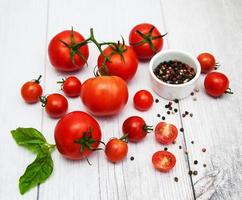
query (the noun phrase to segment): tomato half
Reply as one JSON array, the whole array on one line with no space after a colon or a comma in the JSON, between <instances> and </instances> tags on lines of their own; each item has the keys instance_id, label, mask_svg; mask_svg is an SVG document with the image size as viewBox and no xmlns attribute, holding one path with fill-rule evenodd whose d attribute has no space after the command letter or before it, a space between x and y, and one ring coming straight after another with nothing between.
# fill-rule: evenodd
<instances>
[{"instance_id":1,"label":"tomato half","mask_svg":"<svg viewBox=\"0 0 242 200\"><path fill-rule=\"evenodd\" d=\"M128 100L128 89L127 85L125 81L119 77L115 76L98 76L100 77L91 78L85 81L82 86L81 91L81 98L83 103L93 115L100 116L108 116L118 114L123 109L126 104Z\"/></svg>"},{"instance_id":2,"label":"tomato half","mask_svg":"<svg viewBox=\"0 0 242 200\"><path fill-rule=\"evenodd\" d=\"M207 73L215 68L216 65L216 61L213 55L209 53L201 53L197 58L201 66L201 72L203 73Z\"/></svg>"},{"instance_id":3,"label":"tomato half","mask_svg":"<svg viewBox=\"0 0 242 200\"><path fill-rule=\"evenodd\" d=\"M152 95L149 91L145 90L141 90L139 91L135 94L133 99L134 105L137 110L143 111L147 111L152 106L154 99L153 101L153 97Z\"/></svg>"},{"instance_id":4,"label":"tomato half","mask_svg":"<svg viewBox=\"0 0 242 200\"><path fill-rule=\"evenodd\" d=\"M163 48L163 38L166 34L165 35L161 35L157 28L153 25L148 23L143 23L135 26L131 31L129 35L129 42L130 44L134 49L139 59L143 59L145 60L149 59Z\"/></svg>"},{"instance_id":5,"label":"tomato half","mask_svg":"<svg viewBox=\"0 0 242 200\"><path fill-rule=\"evenodd\" d=\"M110 45L104 49L103 54L111 58L110 59L109 61L105 61L104 55L100 54L98 58L98 63L99 73L103 75L109 75L118 76L122 78L122 79L126 81L130 81L134 76L137 70L138 64L138 60L136 54L132 48L126 45L119 44L115 47L112 45Z\"/></svg>"},{"instance_id":6,"label":"tomato half","mask_svg":"<svg viewBox=\"0 0 242 200\"><path fill-rule=\"evenodd\" d=\"M126 142L122 140L117 138L112 138L114 139L109 140L105 147L105 153L109 161L110 160L112 162L119 162L123 160L127 155L128 151L128 146Z\"/></svg>"},{"instance_id":7,"label":"tomato half","mask_svg":"<svg viewBox=\"0 0 242 200\"><path fill-rule=\"evenodd\" d=\"M174 167L176 163L176 159L174 155L171 153L167 151L158 151L154 153L152 157L152 162L155 168L160 171L163 172L168 172Z\"/></svg>"},{"instance_id":8,"label":"tomato half","mask_svg":"<svg viewBox=\"0 0 242 200\"><path fill-rule=\"evenodd\" d=\"M65 157L69 159L75 160L79 160L87 157L95 150L96 150L100 143L101 139L101 130L99 125L97 121L93 117L88 114L84 112L79 111L75 111L66 115L58 121L57 126L56 124L54 136L57 148L60 153Z\"/></svg>"},{"instance_id":9,"label":"tomato half","mask_svg":"<svg viewBox=\"0 0 242 200\"><path fill-rule=\"evenodd\" d=\"M155 137L158 142L165 145L170 144L177 138L178 132L178 131L175 125L164 122L161 122L157 124L155 128Z\"/></svg>"},{"instance_id":10,"label":"tomato half","mask_svg":"<svg viewBox=\"0 0 242 200\"><path fill-rule=\"evenodd\" d=\"M66 30L64 31L59 33L55 36L52 39L49 44L48 49L48 53L50 61L53 67L54 67L58 70L68 72L79 70L83 67L87 60L89 55L89 52L87 44L84 45L79 48L75 48L75 45L85 40L83 36L79 33L75 31L70 30Z\"/></svg>"},{"instance_id":11,"label":"tomato half","mask_svg":"<svg viewBox=\"0 0 242 200\"><path fill-rule=\"evenodd\" d=\"M211 96L216 97L218 97L225 93L232 94L231 90L229 87L229 80L225 74L218 72L212 72L206 75L204 82L204 86L207 93L208 94Z\"/></svg>"}]
</instances>

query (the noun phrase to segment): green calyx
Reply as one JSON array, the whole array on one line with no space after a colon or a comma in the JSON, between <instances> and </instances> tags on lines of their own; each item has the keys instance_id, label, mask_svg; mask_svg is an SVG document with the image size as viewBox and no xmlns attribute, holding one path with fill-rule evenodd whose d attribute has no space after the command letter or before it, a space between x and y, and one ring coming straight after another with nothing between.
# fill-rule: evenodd
<instances>
[{"instance_id":1,"label":"green calyx","mask_svg":"<svg viewBox=\"0 0 242 200\"><path fill-rule=\"evenodd\" d=\"M38 75L40 76L36 79L32 80L34 83L38 83L39 85L40 81L40 80L42 76L42 75Z\"/></svg>"},{"instance_id":2,"label":"green calyx","mask_svg":"<svg viewBox=\"0 0 242 200\"><path fill-rule=\"evenodd\" d=\"M228 94L235 94L233 93L231 88L229 88L223 93Z\"/></svg>"},{"instance_id":3,"label":"green calyx","mask_svg":"<svg viewBox=\"0 0 242 200\"><path fill-rule=\"evenodd\" d=\"M123 141L124 142L128 143L128 134L124 134L119 140Z\"/></svg>"},{"instance_id":4,"label":"green calyx","mask_svg":"<svg viewBox=\"0 0 242 200\"><path fill-rule=\"evenodd\" d=\"M148 43L153 53L155 54L157 53L157 49L154 46L152 42L152 41L157 39L162 38L169 33L163 34L165 35L152 36L153 30L155 29L154 25L149 31L148 34L145 34L138 30L136 30L136 33L140 35L142 38L143 39L139 42L131 44L131 45L136 46L140 46L146 43Z\"/></svg>"},{"instance_id":5,"label":"green calyx","mask_svg":"<svg viewBox=\"0 0 242 200\"><path fill-rule=\"evenodd\" d=\"M81 154L83 153L85 149L87 149L91 151L104 150L101 148L93 148L92 144L93 145L95 143L103 143L101 144L105 145L105 143L101 141L95 140L92 138L92 133L91 129L88 129L87 131L83 133L83 137L80 139L74 141L74 143L80 144L80 150Z\"/></svg>"},{"instance_id":6,"label":"green calyx","mask_svg":"<svg viewBox=\"0 0 242 200\"><path fill-rule=\"evenodd\" d=\"M47 97L45 96L40 96L39 99L41 103L41 106L44 107L46 106L47 102Z\"/></svg>"},{"instance_id":7,"label":"green calyx","mask_svg":"<svg viewBox=\"0 0 242 200\"><path fill-rule=\"evenodd\" d=\"M153 130L153 126L151 126L144 124L143 126L143 130L147 133L151 133Z\"/></svg>"}]
</instances>

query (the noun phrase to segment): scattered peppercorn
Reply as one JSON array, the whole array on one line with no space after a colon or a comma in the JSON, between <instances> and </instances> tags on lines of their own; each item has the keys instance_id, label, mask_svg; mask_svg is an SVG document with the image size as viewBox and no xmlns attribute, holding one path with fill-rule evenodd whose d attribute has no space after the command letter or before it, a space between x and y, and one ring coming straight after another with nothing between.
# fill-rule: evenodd
<instances>
[{"instance_id":1,"label":"scattered peppercorn","mask_svg":"<svg viewBox=\"0 0 242 200\"><path fill-rule=\"evenodd\" d=\"M191 144L194 144L194 141L191 141Z\"/></svg>"},{"instance_id":2,"label":"scattered peppercorn","mask_svg":"<svg viewBox=\"0 0 242 200\"><path fill-rule=\"evenodd\" d=\"M194 160L194 164L197 165L198 163L198 161L196 160Z\"/></svg>"},{"instance_id":3,"label":"scattered peppercorn","mask_svg":"<svg viewBox=\"0 0 242 200\"><path fill-rule=\"evenodd\" d=\"M190 117L193 117L193 113L190 113Z\"/></svg>"},{"instance_id":4,"label":"scattered peppercorn","mask_svg":"<svg viewBox=\"0 0 242 200\"><path fill-rule=\"evenodd\" d=\"M180 128L180 131L183 132L184 132L184 128Z\"/></svg>"},{"instance_id":5,"label":"scattered peppercorn","mask_svg":"<svg viewBox=\"0 0 242 200\"><path fill-rule=\"evenodd\" d=\"M182 149L182 146L179 146L179 149Z\"/></svg>"},{"instance_id":6,"label":"scattered peppercorn","mask_svg":"<svg viewBox=\"0 0 242 200\"><path fill-rule=\"evenodd\" d=\"M165 120L165 116L162 116L162 120Z\"/></svg>"},{"instance_id":7,"label":"scattered peppercorn","mask_svg":"<svg viewBox=\"0 0 242 200\"><path fill-rule=\"evenodd\" d=\"M174 181L177 182L178 182L178 177L174 177Z\"/></svg>"},{"instance_id":8,"label":"scattered peppercorn","mask_svg":"<svg viewBox=\"0 0 242 200\"><path fill-rule=\"evenodd\" d=\"M178 99L174 99L174 102L177 103L180 101Z\"/></svg>"},{"instance_id":9,"label":"scattered peppercorn","mask_svg":"<svg viewBox=\"0 0 242 200\"><path fill-rule=\"evenodd\" d=\"M169 110L172 110L172 107L169 107Z\"/></svg>"},{"instance_id":10,"label":"scattered peppercorn","mask_svg":"<svg viewBox=\"0 0 242 200\"><path fill-rule=\"evenodd\" d=\"M160 117L162 115L158 114L157 113L157 117Z\"/></svg>"},{"instance_id":11,"label":"scattered peppercorn","mask_svg":"<svg viewBox=\"0 0 242 200\"><path fill-rule=\"evenodd\" d=\"M158 103L159 101L159 99L155 99L155 102Z\"/></svg>"},{"instance_id":12,"label":"scattered peppercorn","mask_svg":"<svg viewBox=\"0 0 242 200\"><path fill-rule=\"evenodd\" d=\"M184 114L182 114L183 119L186 115Z\"/></svg>"},{"instance_id":13,"label":"scattered peppercorn","mask_svg":"<svg viewBox=\"0 0 242 200\"><path fill-rule=\"evenodd\" d=\"M191 92L190 95L193 96L194 94L194 92Z\"/></svg>"},{"instance_id":14,"label":"scattered peppercorn","mask_svg":"<svg viewBox=\"0 0 242 200\"><path fill-rule=\"evenodd\" d=\"M185 115L188 115L190 113L187 111L185 111Z\"/></svg>"},{"instance_id":15,"label":"scattered peppercorn","mask_svg":"<svg viewBox=\"0 0 242 200\"><path fill-rule=\"evenodd\" d=\"M132 157L131 155L130 160L133 161L134 159L133 155Z\"/></svg>"},{"instance_id":16,"label":"scattered peppercorn","mask_svg":"<svg viewBox=\"0 0 242 200\"><path fill-rule=\"evenodd\" d=\"M175 107L174 112L178 112L178 109L176 108Z\"/></svg>"},{"instance_id":17,"label":"scattered peppercorn","mask_svg":"<svg viewBox=\"0 0 242 200\"><path fill-rule=\"evenodd\" d=\"M203 164L204 169L207 165L205 164Z\"/></svg>"},{"instance_id":18,"label":"scattered peppercorn","mask_svg":"<svg viewBox=\"0 0 242 200\"><path fill-rule=\"evenodd\" d=\"M167 104L166 103L165 108L169 108L169 105Z\"/></svg>"},{"instance_id":19,"label":"scattered peppercorn","mask_svg":"<svg viewBox=\"0 0 242 200\"><path fill-rule=\"evenodd\" d=\"M206 148L202 148L202 152L206 152Z\"/></svg>"},{"instance_id":20,"label":"scattered peppercorn","mask_svg":"<svg viewBox=\"0 0 242 200\"><path fill-rule=\"evenodd\" d=\"M170 111L167 111L168 116L170 113Z\"/></svg>"},{"instance_id":21,"label":"scattered peppercorn","mask_svg":"<svg viewBox=\"0 0 242 200\"><path fill-rule=\"evenodd\" d=\"M188 151L184 151L185 154L188 154Z\"/></svg>"},{"instance_id":22,"label":"scattered peppercorn","mask_svg":"<svg viewBox=\"0 0 242 200\"><path fill-rule=\"evenodd\" d=\"M176 141L173 141L172 144L176 144Z\"/></svg>"},{"instance_id":23,"label":"scattered peppercorn","mask_svg":"<svg viewBox=\"0 0 242 200\"><path fill-rule=\"evenodd\" d=\"M169 149L166 147L165 146L164 151L167 151Z\"/></svg>"},{"instance_id":24,"label":"scattered peppercorn","mask_svg":"<svg viewBox=\"0 0 242 200\"><path fill-rule=\"evenodd\" d=\"M199 172L195 170L194 172L193 170L193 175L197 175L198 173Z\"/></svg>"},{"instance_id":25,"label":"scattered peppercorn","mask_svg":"<svg viewBox=\"0 0 242 200\"><path fill-rule=\"evenodd\" d=\"M190 169L188 173L190 175L192 175L193 173Z\"/></svg>"}]
</instances>

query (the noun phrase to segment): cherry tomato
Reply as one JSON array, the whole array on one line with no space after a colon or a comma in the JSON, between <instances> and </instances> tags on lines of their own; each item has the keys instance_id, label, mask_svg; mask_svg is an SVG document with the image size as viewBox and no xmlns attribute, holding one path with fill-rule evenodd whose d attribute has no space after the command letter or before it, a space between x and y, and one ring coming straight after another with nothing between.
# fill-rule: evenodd
<instances>
[{"instance_id":1,"label":"cherry tomato","mask_svg":"<svg viewBox=\"0 0 242 200\"><path fill-rule=\"evenodd\" d=\"M229 94L233 94L233 93L229 87L229 81L226 75L222 73L218 72L212 72L208 74L207 74L206 78L205 76L204 85L205 89L208 94L214 97L218 97L225 93Z\"/></svg>"},{"instance_id":2,"label":"cherry tomato","mask_svg":"<svg viewBox=\"0 0 242 200\"><path fill-rule=\"evenodd\" d=\"M41 97L42 106L46 108L45 109L48 115L53 118L57 118L61 117L67 112L68 106L68 102L66 98L62 95L57 93L55 93L47 96L47 98L45 97Z\"/></svg>"},{"instance_id":3,"label":"cherry tomato","mask_svg":"<svg viewBox=\"0 0 242 200\"><path fill-rule=\"evenodd\" d=\"M216 61L213 55L209 53L201 53L197 58L201 66L201 72L203 73L207 73L212 70L216 67Z\"/></svg>"},{"instance_id":4,"label":"cherry tomato","mask_svg":"<svg viewBox=\"0 0 242 200\"><path fill-rule=\"evenodd\" d=\"M142 140L146 137L147 133L149 133L153 130L151 126L146 125L145 121L140 117L138 116L132 116L128 118L123 122L123 124L122 129L124 134L127 134L128 141L133 142L138 142Z\"/></svg>"},{"instance_id":5,"label":"cherry tomato","mask_svg":"<svg viewBox=\"0 0 242 200\"><path fill-rule=\"evenodd\" d=\"M51 64L58 70L68 72L79 70L83 67L87 60L89 55L89 52L87 44L84 45L79 48L75 48L75 45L85 40L83 36L79 33L75 31L71 30L66 30L64 31L59 33L50 41L48 49L48 53Z\"/></svg>"},{"instance_id":6,"label":"cherry tomato","mask_svg":"<svg viewBox=\"0 0 242 200\"><path fill-rule=\"evenodd\" d=\"M176 164L176 160L175 156L171 153L167 151L158 151L154 153L152 157L152 162L155 168L158 170L162 172L167 172L171 170L175 165Z\"/></svg>"},{"instance_id":7,"label":"cherry tomato","mask_svg":"<svg viewBox=\"0 0 242 200\"><path fill-rule=\"evenodd\" d=\"M98 58L98 63L99 73L102 75L109 75L118 76L122 78L122 79L126 81L130 81L134 76L137 70L138 64L138 60L136 54L132 48L126 45L118 44L114 45L116 46L110 45L104 49L103 53L108 57L109 55L110 59L108 62L101 53Z\"/></svg>"},{"instance_id":8,"label":"cherry tomato","mask_svg":"<svg viewBox=\"0 0 242 200\"><path fill-rule=\"evenodd\" d=\"M62 89L64 92L66 96L72 97L76 97L80 95L81 88L81 84L80 80L76 77L75 76L71 76L67 78L62 80L63 81L59 81L56 83L61 83L62 85Z\"/></svg>"},{"instance_id":9,"label":"cherry tomato","mask_svg":"<svg viewBox=\"0 0 242 200\"><path fill-rule=\"evenodd\" d=\"M164 122L161 122L157 124L155 128L155 137L158 142L165 145L170 144L177 138L178 132L178 131L175 125Z\"/></svg>"},{"instance_id":10,"label":"cherry tomato","mask_svg":"<svg viewBox=\"0 0 242 200\"><path fill-rule=\"evenodd\" d=\"M142 23L135 26L131 31L129 35L129 42L130 44L134 49L139 59L146 59L144 60L150 59L158 52L162 49L163 45L163 38L166 34L165 35L161 35L157 28L154 25L146 23Z\"/></svg>"},{"instance_id":11,"label":"cherry tomato","mask_svg":"<svg viewBox=\"0 0 242 200\"><path fill-rule=\"evenodd\" d=\"M85 81L82 86L81 93L81 98L83 103L93 115L100 116L108 116L117 114L123 109L126 104L128 100L128 90L126 82L122 79L116 76L100 76L95 78L91 78Z\"/></svg>"},{"instance_id":12,"label":"cherry tomato","mask_svg":"<svg viewBox=\"0 0 242 200\"><path fill-rule=\"evenodd\" d=\"M128 151L128 147L127 142L123 140L125 138L119 138L121 139L116 138L112 138L114 139L109 140L105 147L105 153L108 159L109 160L114 163L117 162L122 161L127 155Z\"/></svg>"},{"instance_id":13,"label":"cherry tomato","mask_svg":"<svg viewBox=\"0 0 242 200\"><path fill-rule=\"evenodd\" d=\"M145 90L141 90L139 91L135 94L133 99L134 105L137 110L143 111L147 111L152 105L154 100L153 101L153 97L152 95L149 91Z\"/></svg>"},{"instance_id":14,"label":"cherry tomato","mask_svg":"<svg viewBox=\"0 0 242 200\"><path fill-rule=\"evenodd\" d=\"M54 136L57 148L60 153L65 157L69 159L76 160L80 160L89 156L93 151L97 149L101 141L101 130L99 125L97 121L93 117L88 114L84 112L79 111L75 111L66 115L59 120L55 128Z\"/></svg>"},{"instance_id":15,"label":"cherry tomato","mask_svg":"<svg viewBox=\"0 0 242 200\"><path fill-rule=\"evenodd\" d=\"M21 93L22 97L25 101L25 102L30 104L35 103L39 101L39 98L42 94L42 88L40 84L41 74L38 79L26 82L21 88Z\"/></svg>"}]
</instances>

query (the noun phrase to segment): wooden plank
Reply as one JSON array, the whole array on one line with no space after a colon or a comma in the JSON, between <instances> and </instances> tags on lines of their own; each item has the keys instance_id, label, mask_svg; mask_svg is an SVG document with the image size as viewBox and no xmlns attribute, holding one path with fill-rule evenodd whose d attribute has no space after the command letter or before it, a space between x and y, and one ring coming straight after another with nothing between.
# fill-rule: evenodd
<instances>
[{"instance_id":1,"label":"wooden plank","mask_svg":"<svg viewBox=\"0 0 242 200\"><path fill-rule=\"evenodd\" d=\"M187 199L193 199L191 183L187 174L188 168L183 151L178 149L178 144L184 145L183 135L179 135L176 145L169 146L169 150L177 155L177 166L170 174L162 174L155 171L151 163L151 157L154 152L165 147L156 143L152 134L144 141L139 144L130 144L128 157L124 162L114 165L106 161L105 155L101 152L97 153L90 157L91 167L84 161L77 162L67 161L56 152L54 153L55 169L53 176L44 184L40 186L39 199L51 199L54 197L58 199L144 199L150 198L155 199L178 199L181 195ZM162 32L166 31L163 26L160 3L159 1L121 1L109 1L105 3L98 1L50 1L49 10L48 41L56 34L56 33L73 25L76 30L80 31L83 35L87 36L89 31L90 26L94 27L98 39L103 40L115 40L120 39L120 33L127 39L129 31L135 24L145 21L156 24ZM160 119L156 117L157 113L165 114L164 104L168 102L161 99L159 104L154 105L151 111L143 113L136 111L132 105L132 98L134 93L139 89L146 89L151 90L148 81L142 81L148 79L148 63L140 63L137 75L134 80L129 83L130 98L125 110L118 116L111 118L97 118L103 129L103 139L106 143L110 137L118 137L122 135L121 127L123 122L128 116L135 115L143 116L147 123L152 124L156 124ZM56 92L58 89L54 82L67 74L57 73L49 64L48 58L46 58L47 62L46 75L46 93ZM75 74L83 81L92 75L92 70L95 65L98 54L97 50L91 45L90 50L89 67L82 70ZM48 139L53 142L53 133L56 120L52 120L44 114L44 132L48 133ZM85 109L78 99L70 99L70 107L69 111ZM166 116L169 122L176 124L180 127L180 120L178 115ZM173 180L176 175L182 180L178 183ZM129 160L130 156L135 156L134 162ZM143 5L136 9L137 5Z\"/></svg>"},{"instance_id":2,"label":"wooden plank","mask_svg":"<svg viewBox=\"0 0 242 200\"><path fill-rule=\"evenodd\" d=\"M21 1L9 0L11 1L0 1L0 41L1 45L0 52L0 64L1 68L0 91L1 96L0 101L0 131L1 129L0 139L1 143L0 148L0 164L1 174L0 179L1 183L0 192L0 199L17 199L32 200L37 198L37 188L34 189L22 196L18 192L18 179L23 173L28 164L33 161L34 155L17 146L11 136L9 131L19 127L34 127L41 130L41 116L42 110L40 104L30 105L25 104L22 99L20 93L21 85L26 81L36 78L44 72L45 53L46 51L45 43L47 15L47 1L34 1L28 0L24 3Z\"/></svg>"},{"instance_id":3,"label":"wooden plank","mask_svg":"<svg viewBox=\"0 0 242 200\"><path fill-rule=\"evenodd\" d=\"M242 199L241 189L242 185L241 160L241 131L242 119L241 115L242 107L240 91L241 91L241 69L239 69L239 64L242 60L239 55L242 48L242 43L240 38L242 37L241 20L242 1L221 1L217 0L213 1L195 1L189 0L184 3L184 1L174 0L162 0L167 29L169 33L169 47L187 50L195 56L204 51L212 52L217 58L221 65L218 71L226 73L231 81L231 87L235 91L235 95L229 96L224 95L222 98L215 99L206 95L203 86L204 75L202 75L198 87L201 91L196 95L197 101L195 102L192 97L180 101L180 110L183 114L186 110L194 114L193 118L187 117L182 119L182 123L184 127L187 147L191 169L198 171L198 175L193 177L193 181L197 199ZM207 152L203 153L201 148L206 148ZM193 164L194 160L198 160L198 165ZM206 168L202 167L204 163L208 166ZM195 144L190 144L192 140Z\"/></svg>"}]
</instances>

